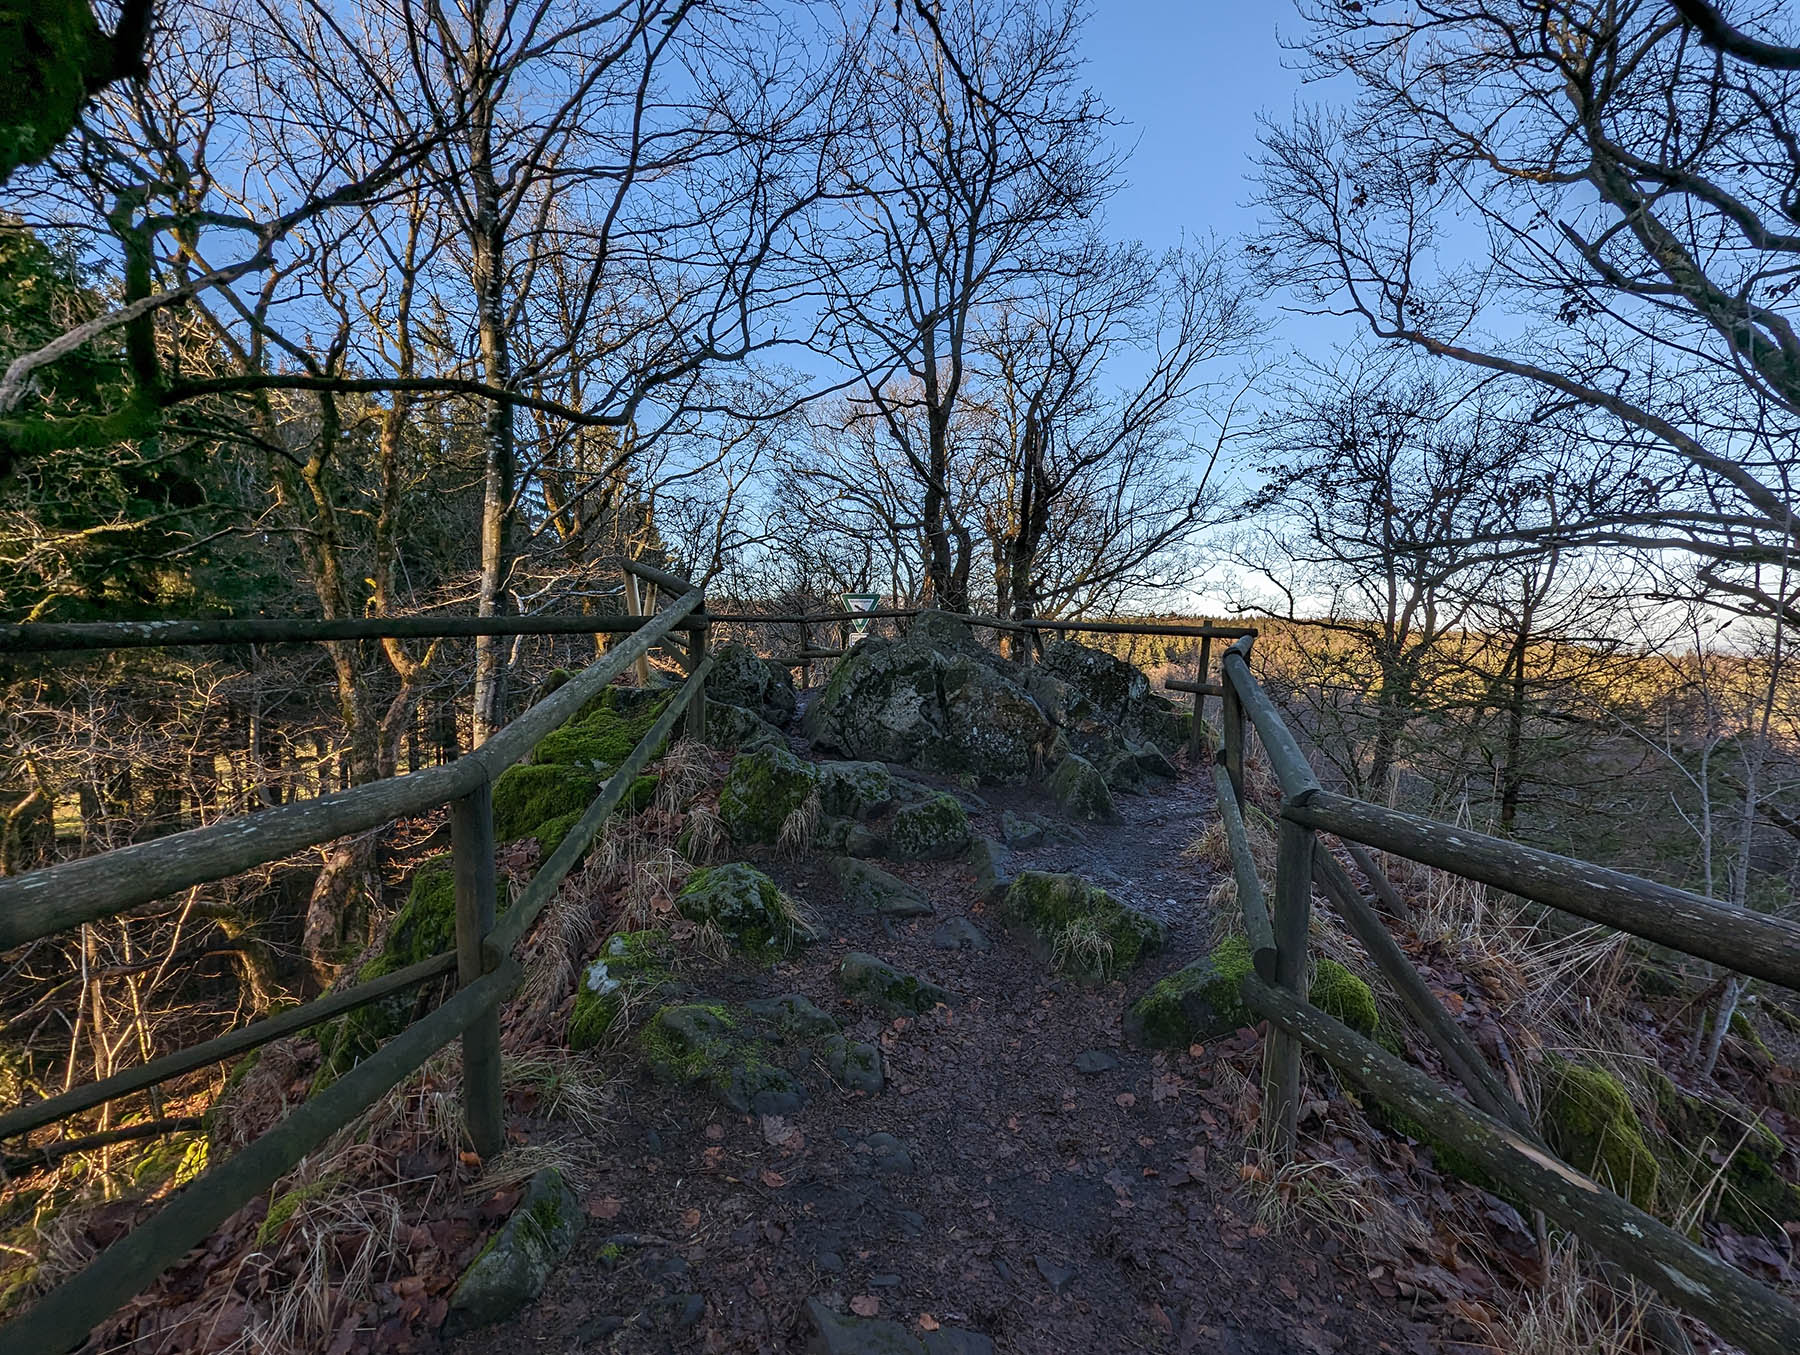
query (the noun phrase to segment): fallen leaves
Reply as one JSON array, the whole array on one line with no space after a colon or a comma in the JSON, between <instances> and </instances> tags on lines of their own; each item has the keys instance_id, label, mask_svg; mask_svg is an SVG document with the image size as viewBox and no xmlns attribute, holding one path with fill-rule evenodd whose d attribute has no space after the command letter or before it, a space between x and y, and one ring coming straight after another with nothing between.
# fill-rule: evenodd
<instances>
[{"instance_id":1,"label":"fallen leaves","mask_svg":"<svg viewBox=\"0 0 1800 1355\"><path fill-rule=\"evenodd\" d=\"M787 1184L785 1177L781 1174L769 1168L763 1168L759 1174L759 1179L763 1185L771 1189L780 1189Z\"/></svg>"},{"instance_id":2,"label":"fallen leaves","mask_svg":"<svg viewBox=\"0 0 1800 1355\"><path fill-rule=\"evenodd\" d=\"M849 1305L853 1313L860 1317L869 1318L875 1317L880 1312L880 1302L874 1295L862 1294L851 1298Z\"/></svg>"},{"instance_id":3,"label":"fallen leaves","mask_svg":"<svg viewBox=\"0 0 1800 1355\"><path fill-rule=\"evenodd\" d=\"M917 1322L919 1327L926 1332L934 1332L940 1329L940 1324L933 1314L924 1311L918 1317Z\"/></svg>"},{"instance_id":4,"label":"fallen leaves","mask_svg":"<svg viewBox=\"0 0 1800 1355\"><path fill-rule=\"evenodd\" d=\"M585 1210L589 1217L598 1220L611 1220L616 1218L622 1210L622 1201L614 1197L603 1196L601 1197L591 1197L586 1201Z\"/></svg>"}]
</instances>

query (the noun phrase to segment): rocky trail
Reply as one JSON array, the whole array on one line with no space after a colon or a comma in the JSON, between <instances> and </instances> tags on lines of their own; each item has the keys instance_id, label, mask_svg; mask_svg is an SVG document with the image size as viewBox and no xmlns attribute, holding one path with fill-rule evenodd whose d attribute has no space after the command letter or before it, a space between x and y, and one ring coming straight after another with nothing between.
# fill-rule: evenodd
<instances>
[{"instance_id":1,"label":"rocky trail","mask_svg":"<svg viewBox=\"0 0 1800 1355\"><path fill-rule=\"evenodd\" d=\"M839 857L752 852L751 860L812 909L817 938L764 966L737 959L689 963L683 981L723 1013L792 994L793 1046L832 1028L842 1033L784 1055L797 1076L765 1087L751 1109L733 1110L706 1084L669 1086L621 1055L609 1167L581 1201L581 1230L538 1299L509 1318L451 1341L459 1355L505 1352L967 1352L1207 1351L1227 1355L1431 1350L1427 1333L1374 1291L1358 1257L1303 1220L1271 1233L1242 1177L1256 1095L1252 1037L1155 1053L1132 1046L1121 1029L1130 1000L1201 953L1212 936L1211 868L1182 854L1214 813L1202 770L1118 801L1122 824L1074 822L1032 788L970 789L897 767L962 802L984 867L1073 872L1167 924L1167 945L1115 980L1098 984L1059 973L1042 941L999 917L996 891L967 857L878 864L911 889L872 911ZM944 989L886 1006L846 995L841 971L851 955L868 955ZM858 1073L855 1049L878 1048L881 1091ZM999 861L984 859L981 838L1001 843L1014 838Z\"/></svg>"}]
</instances>

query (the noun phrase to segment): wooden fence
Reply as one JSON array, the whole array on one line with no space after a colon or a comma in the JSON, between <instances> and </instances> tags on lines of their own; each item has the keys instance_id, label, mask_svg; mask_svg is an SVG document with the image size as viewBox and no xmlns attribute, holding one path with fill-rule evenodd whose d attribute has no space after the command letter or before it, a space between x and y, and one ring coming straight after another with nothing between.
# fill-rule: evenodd
<instances>
[{"instance_id":1,"label":"wooden fence","mask_svg":"<svg viewBox=\"0 0 1800 1355\"><path fill-rule=\"evenodd\" d=\"M1791 1355L1800 1349L1800 1308L1553 1155L1504 1081L1437 999L1323 839L1327 832L1341 839L1384 907L1404 906L1366 849L1380 849L1800 991L1800 926L1674 888L1324 790L1299 744L1248 667L1249 643L1241 640L1222 655L1222 726L1214 774L1253 960L1241 990L1248 1009L1269 1021L1263 1110L1272 1148L1283 1157L1294 1151L1302 1049L1324 1059L1360 1089L1421 1124L1429 1134L1557 1224L1580 1237L1610 1266L1635 1278L1752 1355ZM1307 1002L1311 911L1315 884L1336 909L1464 1089L1466 1101ZM1253 729L1282 791L1272 908L1266 906L1242 820L1244 766Z\"/></svg>"},{"instance_id":2,"label":"wooden fence","mask_svg":"<svg viewBox=\"0 0 1800 1355\"><path fill-rule=\"evenodd\" d=\"M708 622L700 587L632 562L627 571L675 599L662 609L624 618L417 618L404 621L107 623L0 628L0 652L434 635L610 632L628 637L471 753L450 763L0 880L0 951L127 910L180 889L222 879L316 845L449 804L455 889L455 949L96 1082L0 1115L2 1141L303 1030L454 971L459 985L451 996L229 1159L207 1170L148 1219L0 1329L0 1350L34 1354L72 1350L102 1320L453 1040L462 1039L464 1117L471 1143L484 1158L503 1147L499 1011L523 977L513 951L644 767L685 716L689 736L704 737ZM497 918L492 786L496 777L676 630L686 632L686 676L659 717L503 916Z\"/></svg>"}]
</instances>

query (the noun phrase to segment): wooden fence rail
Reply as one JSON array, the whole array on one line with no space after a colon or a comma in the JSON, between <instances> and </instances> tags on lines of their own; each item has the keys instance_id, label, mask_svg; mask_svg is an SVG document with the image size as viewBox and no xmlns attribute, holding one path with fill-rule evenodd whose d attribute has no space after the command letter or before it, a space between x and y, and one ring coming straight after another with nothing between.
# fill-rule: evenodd
<instances>
[{"instance_id":1,"label":"wooden fence rail","mask_svg":"<svg viewBox=\"0 0 1800 1355\"><path fill-rule=\"evenodd\" d=\"M630 637L458 762L0 881L0 948L17 945L198 883L220 879L310 846L448 803L451 811L456 949L121 1073L0 1116L0 1138L15 1136L317 1024L455 970L459 990L244 1148L177 1192L159 1211L0 1329L0 1349L46 1353L73 1349L103 1319L448 1044L461 1037L465 1127L477 1152L487 1157L504 1146L498 1015L523 973L512 953L639 775L684 718L691 733L704 732L706 681L716 661L706 650L702 590L656 570L655 584L679 586L676 602L630 627ZM497 920L492 781L677 627L692 630L685 677L653 724L504 915Z\"/></svg>"},{"instance_id":2,"label":"wooden fence rail","mask_svg":"<svg viewBox=\"0 0 1800 1355\"><path fill-rule=\"evenodd\" d=\"M1397 914L1404 906L1362 845L1375 847L1793 988L1800 988L1800 926L1715 902L1678 889L1324 790L1277 708L1249 671L1247 649L1234 646L1222 660L1224 723L1214 776L1255 963L1240 987L1248 1009L1270 1022L1264 1065L1264 1121L1271 1148L1284 1157L1295 1149L1301 1049L1316 1053L1365 1091L1413 1119L1431 1136L1593 1247L1603 1265L1628 1274L1754 1355L1791 1355L1800 1348L1800 1308L1553 1156L1504 1080L1454 1021L1318 835L1331 832L1343 840L1381 902ZM1307 1003L1309 920L1315 880L1476 1105L1472 1107L1422 1073ZM1265 909L1241 814L1248 725L1255 729L1282 790L1272 921ZM1686 1340L1655 1308L1651 1318L1677 1347ZM1262 954L1271 934L1275 951L1272 966Z\"/></svg>"}]
</instances>

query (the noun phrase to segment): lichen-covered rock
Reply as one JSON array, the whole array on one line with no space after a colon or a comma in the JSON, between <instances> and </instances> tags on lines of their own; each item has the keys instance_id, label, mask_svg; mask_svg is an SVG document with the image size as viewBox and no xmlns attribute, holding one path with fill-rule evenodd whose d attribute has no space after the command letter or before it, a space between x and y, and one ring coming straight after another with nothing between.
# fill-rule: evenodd
<instances>
[{"instance_id":1,"label":"lichen-covered rock","mask_svg":"<svg viewBox=\"0 0 1800 1355\"><path fill-rule=\"evenodd\" d=\"M852 952L842 960L837 976L838 986L852 1001L896 1015L924 1013L940 1003L949 1004L952 997L947 990L919 976L902 971L875 956L861 952Z\"/></svg>"},{"instance_id":2,"label":"lichen-covered rock","mask_svg":"<svg viewBox=\"0 0 1800 1355\"><path fill-rule=\"evenodd\" d=\"M533 1176L509 1220L466 1269L450 1299L447 1332L454 1334L498 1322L539 1296L556 1264L568 1253L585 1223L578 1199L555 1168L544 1168Z\"/></svg>"},{"instance_id":3,"label":"lichen-covered rock","mask_svg":"<svg viewBox=\"0 0 1800 1355\"><path fill-rule=\"evenodd\" d=\"M712 700L709 692L706 741L713 747L747 752L766 746L786 747L786 739L782 732L750 710L728 702Z\"/></svg>"},{"instance_id":4,"label":"lichen-covered rock","mask_svg":"<svg viewBox=\"0 0 1800 1355\"><path fill-rule=\"evenodd\" d=\"M612 1033L621 1015L667 989L674 981L674 951L667 931L652 929L614 934L605 942L598 957L583 970L578 981L576 1000L567 1029L567 1041L571 1049L582 1050L596 1046Z\"/></svg>"},{"instance_id":5,"label":"lichen-covered rock","mask_svg":"<svg viewBox=\"0 0 1800 1355\"><path fill-rule=\"evenodd\" d=\"M541 827L554 820L585 811L597 795L601 782L595 773L586 767L557 763L533 763L510 766L495 780L492 795L495 836L498 842L510 842L535 835Z\"/></svg>"},{"instance_id":6,"label":"lichen-covered rock","mask_svg":"<svg viewBox=\"0 0 1800 1355\"><path fill-rule=\"evenodd\" d=\"M1216 1039L1257 1022L1240 997L1241 980L1253 969L1247 939L1235 934L1220 942L1205 956L1159 981L1127 1010L1125 1032L1135 1043L1152 1048L1181 1048ZM1335 961L1320 959L1309 992L1310 1003L1367 1037L1377 1035L1379 1018L1371 987Z\"/></svg>"},{"instance_id":7,"label":"lichen-covered rock","mask_svg":"<svg viewBox=\"0 0 1800 1355\"><path fill-rule=\"evenodd\" d=\"M944 859L961 853L971 840L967 816L960 802L947 793L937 793L927 800L906 806L895 813L887 834L887 850L889 855L898 860Z\"/></svg>"},{"instance_id":8,"label":"lichen-covered rock","mask_svg":"<svg viewBox=\"0 0 1800 1355\"><path fill-rule=\"evenodd\" d=\"M1663 1131L1679 1150L1663 1158L1664 1176L1700 1176L1679 1193L1683 1200L1694 1197L1712 1181L1718 1158L1728 1153L1715 1205L1718 1216L1745 1230L1781 1239L1787 1232L1783 1225L1800 1222L1800 1189L1782 1169L1788 1157L1786 1146L1753 1109L1728 1099L1700 1097L1681 1088L1659 1071L1650 1078Z\"/></svg>"},{"instance_id":9,"label":"lichen-covered rock","mask_svg":"<svg viewBox=\"0 0 1800 1355\"><path fill-rule=\"evenodd\" d=\"M798 905L767 875L745 863L735 862L692 872L675 900L678 913L695 922L712 923L739 948L754 953L783 950L795 943L813 939Z\"/></svg>"},{"instance_id":10,"label":"lichen-covered rock","mask_svg":"<svg viewBox=\"0 0 1800 1355\"><path fill-rule=\"evenodd\" d=\"M821 808L825 814L856 819L866 819L885 810L895 799L894 777L883 764L864 761L831 761L818 767Z\"/></svg>"},{"instance_id":11,"label":"lichen-covered rock","mask_svg":"<svg viewBox=\"0 0 1800 1355\"><path fill-rule=\"evenodd\" d=\"M772 1048L721 1002L694 1002L667 1006L659 1010L639 1035L639 1048L652 1072L664 1081L704 1085L728 1108L742 1113L790 1114L804 1106L807 1091L794 1074L774 1060Z\"/></svg>"},{"instance_id":12,"label":"lichen-covered rock","mask_svg":"<svg viewBox=\"0 0 1800 1355\"><path fill-rule=\"evenodd\" d=\"M1133 718L1149 694L1148 678L1136 667L1101 650L1068 640L1058 640L1046 645L1038 666L1041 671L1064 681L1095 705L1105 717L1120 725Z\"/></svg>"},{"instance_id":13,"label":"lichen-covered rock","mask_svg":"<svg viewBox=\"0 0 1800 1355\"><path fill-rule=\"evenodd\" d=\"M1122 821L1104 776L1086 759L1075 753L1069 753L1058 763L1049 780L1048 789L1058 803L1070 816L1083 821L1114 824Z\"/></svg>"},{"instance_id":14,"label":"lichen-covered rock","mask_svg":"<svg viewBox=\"0 0 1800 1355\"><path fill-rule=\"evenodd\" d=\"M1008 808L1002 813L1001 826L1003 839L1008 847L1023 850L1029 850L1042 844L1046 836L1046 825L1043 820L1034 816L1023 816Z\"/></svg>"},{"instance_id":15,"label":"lichen-covered rock","mask_svg":"<svg viewBox=\"0 0 1800 1355\"><path fill-rule=\"evenodd\" d=\"M791 677L786 668L759 656L748 645L733 642L715 651L715 665L707 681L708 699L744 708L772 726L785 729L792 722L796 708L796 696Z\"/></svg>"},{"instance_id":16,"label":"lichen-covered rock","mask_svg":"<svg viewBox=\"0 0 1800 1355\"><path fill-rule=\"evenodd\" d=\"M941 613L928 613L918 617L902 640L867 637L840 663L826 687L809 709L802 728L816 744L853 757L918 766L948 774L968 773L993 784L1025 781L1054 735L1053 725L1016 679L1016 668L977 643L965 622Z\"/></svg>"},{"instance_id":17,"label":"lichen-covered rock","mask_svg":"<svg viewBox=\"0 0 1800 1355\"><path fill-rule=\"evenodd\" d=\"M1089 978L1106 978L1131 968L1145 955L1162 947L1167 931L1159 920L1116 901L1103 889L1071 874L1024 870L1012 882L1001 900L1001 916L1010 923L1028 927L1051 949L1053 960L1061 970Z\"/></svg>"},{"instance_id":18,"label":"lichen-covered rock","mask_svg":"<svg viewBox=\"0 0 1800 1355\"><path fill-rule=\"evenodd\" d=\"M735 841L742 843L772 843L778 841L790 817L799 812L818 791L818 770L783 747L768 745L738 755L733 761L720 796L719 814Z\"/></svg>"},{"instance_id":19,"label":"lichen-covered rock","mask_svg":"<svg viewBox=\"0 0 1800 1355\"><path fill-rule=\"evenodd\" d=\"M1645 1138L1643 1126L1622 1082L1612 1073L1600 1067L1553 1056L1546 1060L1542 1089L1542 1126L1549 1144L1573 1167L1592 1176L1646 1210L1655 1204L1661 1169Z\"/></svg>"},{"instance_id":20,"label":"lichen-covered rock","mask_svg":"<svg viewBox=\"0 0 1800 1355\"><path fill-rule=\"evenodd\" d=\"M828 860L827 868L840 887L846 903L856 912L896 917L910 917L928 915L934 911L931 901L924 891L896 877L867 861L841 855Z\"/></svg>"}]
</instances>

